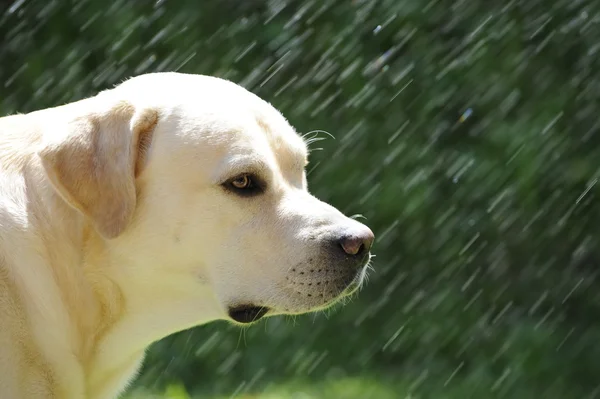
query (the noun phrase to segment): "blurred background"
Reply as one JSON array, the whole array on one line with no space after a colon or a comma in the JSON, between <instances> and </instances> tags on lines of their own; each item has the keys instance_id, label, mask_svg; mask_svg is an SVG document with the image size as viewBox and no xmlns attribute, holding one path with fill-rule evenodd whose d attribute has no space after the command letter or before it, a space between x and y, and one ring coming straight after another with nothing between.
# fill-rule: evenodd
<instances>
[{"instance_id":1,"label":"blurred background","mask_svg":"<svg viewBox=\"0 0 600 399\"><path fill-rule=\"evenodd\" d=\"M308 181L312 192L350 215L360 213L376 234L374 272L363 291L344 307L316 315L271 318L245 330L219 322L179 333L152 346L142 373L128 394L133 398L432 398L600 398L599 196L600 156L600 2L589 0L513 0L495 3L481 0L204 0L86 0L0 0L0 113L26 112L77 100L143 72L170 71L216 75L241 84L279 108L300 133L319 129L336 136L317 143L312 155Z\"/></svg>"}]
</instances>

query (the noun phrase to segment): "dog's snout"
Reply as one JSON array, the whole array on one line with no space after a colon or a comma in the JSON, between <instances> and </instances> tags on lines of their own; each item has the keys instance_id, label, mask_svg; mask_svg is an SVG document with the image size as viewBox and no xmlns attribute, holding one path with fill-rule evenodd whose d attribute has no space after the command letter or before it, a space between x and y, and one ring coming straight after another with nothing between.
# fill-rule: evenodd
<instances>
[{"instance_id":1,"label":"dog's snout","mask_svg":"<svg viewBox=\"0 0 600 399\"><path fill-rule=\"evenodd\" d=\"M369 251L373 243L374 239L374 234L368 227L364 226L360 231L356 231L345 235L340 239L339 243L342 248L346 254L352 256L356 256L361 255Z\"/></svg>"}]
</instances>

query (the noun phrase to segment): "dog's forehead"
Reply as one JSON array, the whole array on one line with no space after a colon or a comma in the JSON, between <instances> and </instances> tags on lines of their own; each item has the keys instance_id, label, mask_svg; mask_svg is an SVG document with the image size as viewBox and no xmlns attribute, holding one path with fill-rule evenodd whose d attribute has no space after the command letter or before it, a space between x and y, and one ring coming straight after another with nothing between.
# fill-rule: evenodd
<instances>
[{"instance_id":1,"label":"dog's forehead","mask_svg":"<svg viewBox=\"0 0 600 399\"><path fill-rule=\"evenodd\" d=\"M168 72L144 74L128 80L117 87L115 91L143 106L157 106L167 113L174 110L177 120L185 119L184 123L192 134L202 130L211 137L214 144L223 146L234 151L257 151L261 146L257 144L265 139L269 148L282 168L296 170L305 166L308 153L305 142L277 109L256 95L241 86L227 80L209 76ZM210 132L206 132L206 126L210 126Z\"/></svg>"}]
</instances>

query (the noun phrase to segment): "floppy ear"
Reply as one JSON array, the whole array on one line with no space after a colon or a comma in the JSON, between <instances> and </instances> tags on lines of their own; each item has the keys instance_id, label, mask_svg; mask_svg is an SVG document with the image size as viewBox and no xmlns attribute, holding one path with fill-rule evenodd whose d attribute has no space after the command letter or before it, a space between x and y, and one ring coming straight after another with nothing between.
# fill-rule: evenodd
<instances>
[{"instance_id":1,"label":"floppy ear","mask_svg":"<svg viewBox=\"0 0 600 399\"><path fill-rule=\"evenodd\" d=\"M145 153L149 146L154 128L158 120L158 112L147 109L140 111L127 102L119 102L98 111L87 113L67 122L63 130L55 130L38 153L44 168L52 184L63 199L90 219L97 231L104 237L108 239L118 236L129 224L136 206L136 191L135 178L143 169ZM61 129L55 125L52 129Z\"/></svg>"}]
</instances>

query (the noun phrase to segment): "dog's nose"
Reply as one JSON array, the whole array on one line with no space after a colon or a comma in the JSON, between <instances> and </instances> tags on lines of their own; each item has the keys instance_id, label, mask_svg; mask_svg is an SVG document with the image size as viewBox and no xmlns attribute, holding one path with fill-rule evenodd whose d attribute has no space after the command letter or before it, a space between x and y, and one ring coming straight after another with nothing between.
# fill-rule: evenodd
<instances>
[{"instance_id":1,"label":"dog's nose","mask_svg":"<svg viewBox=\"0 0 600 399\"><path fill-rule=\"evenodd\" d=\"M340 240L340 244L342 248L347 255L353 256L357 256L369 251L373 243L374 239L374 234L368 227L364 226L358 231L353 232L344 236Z\"/></svg>"}]
</instances>

